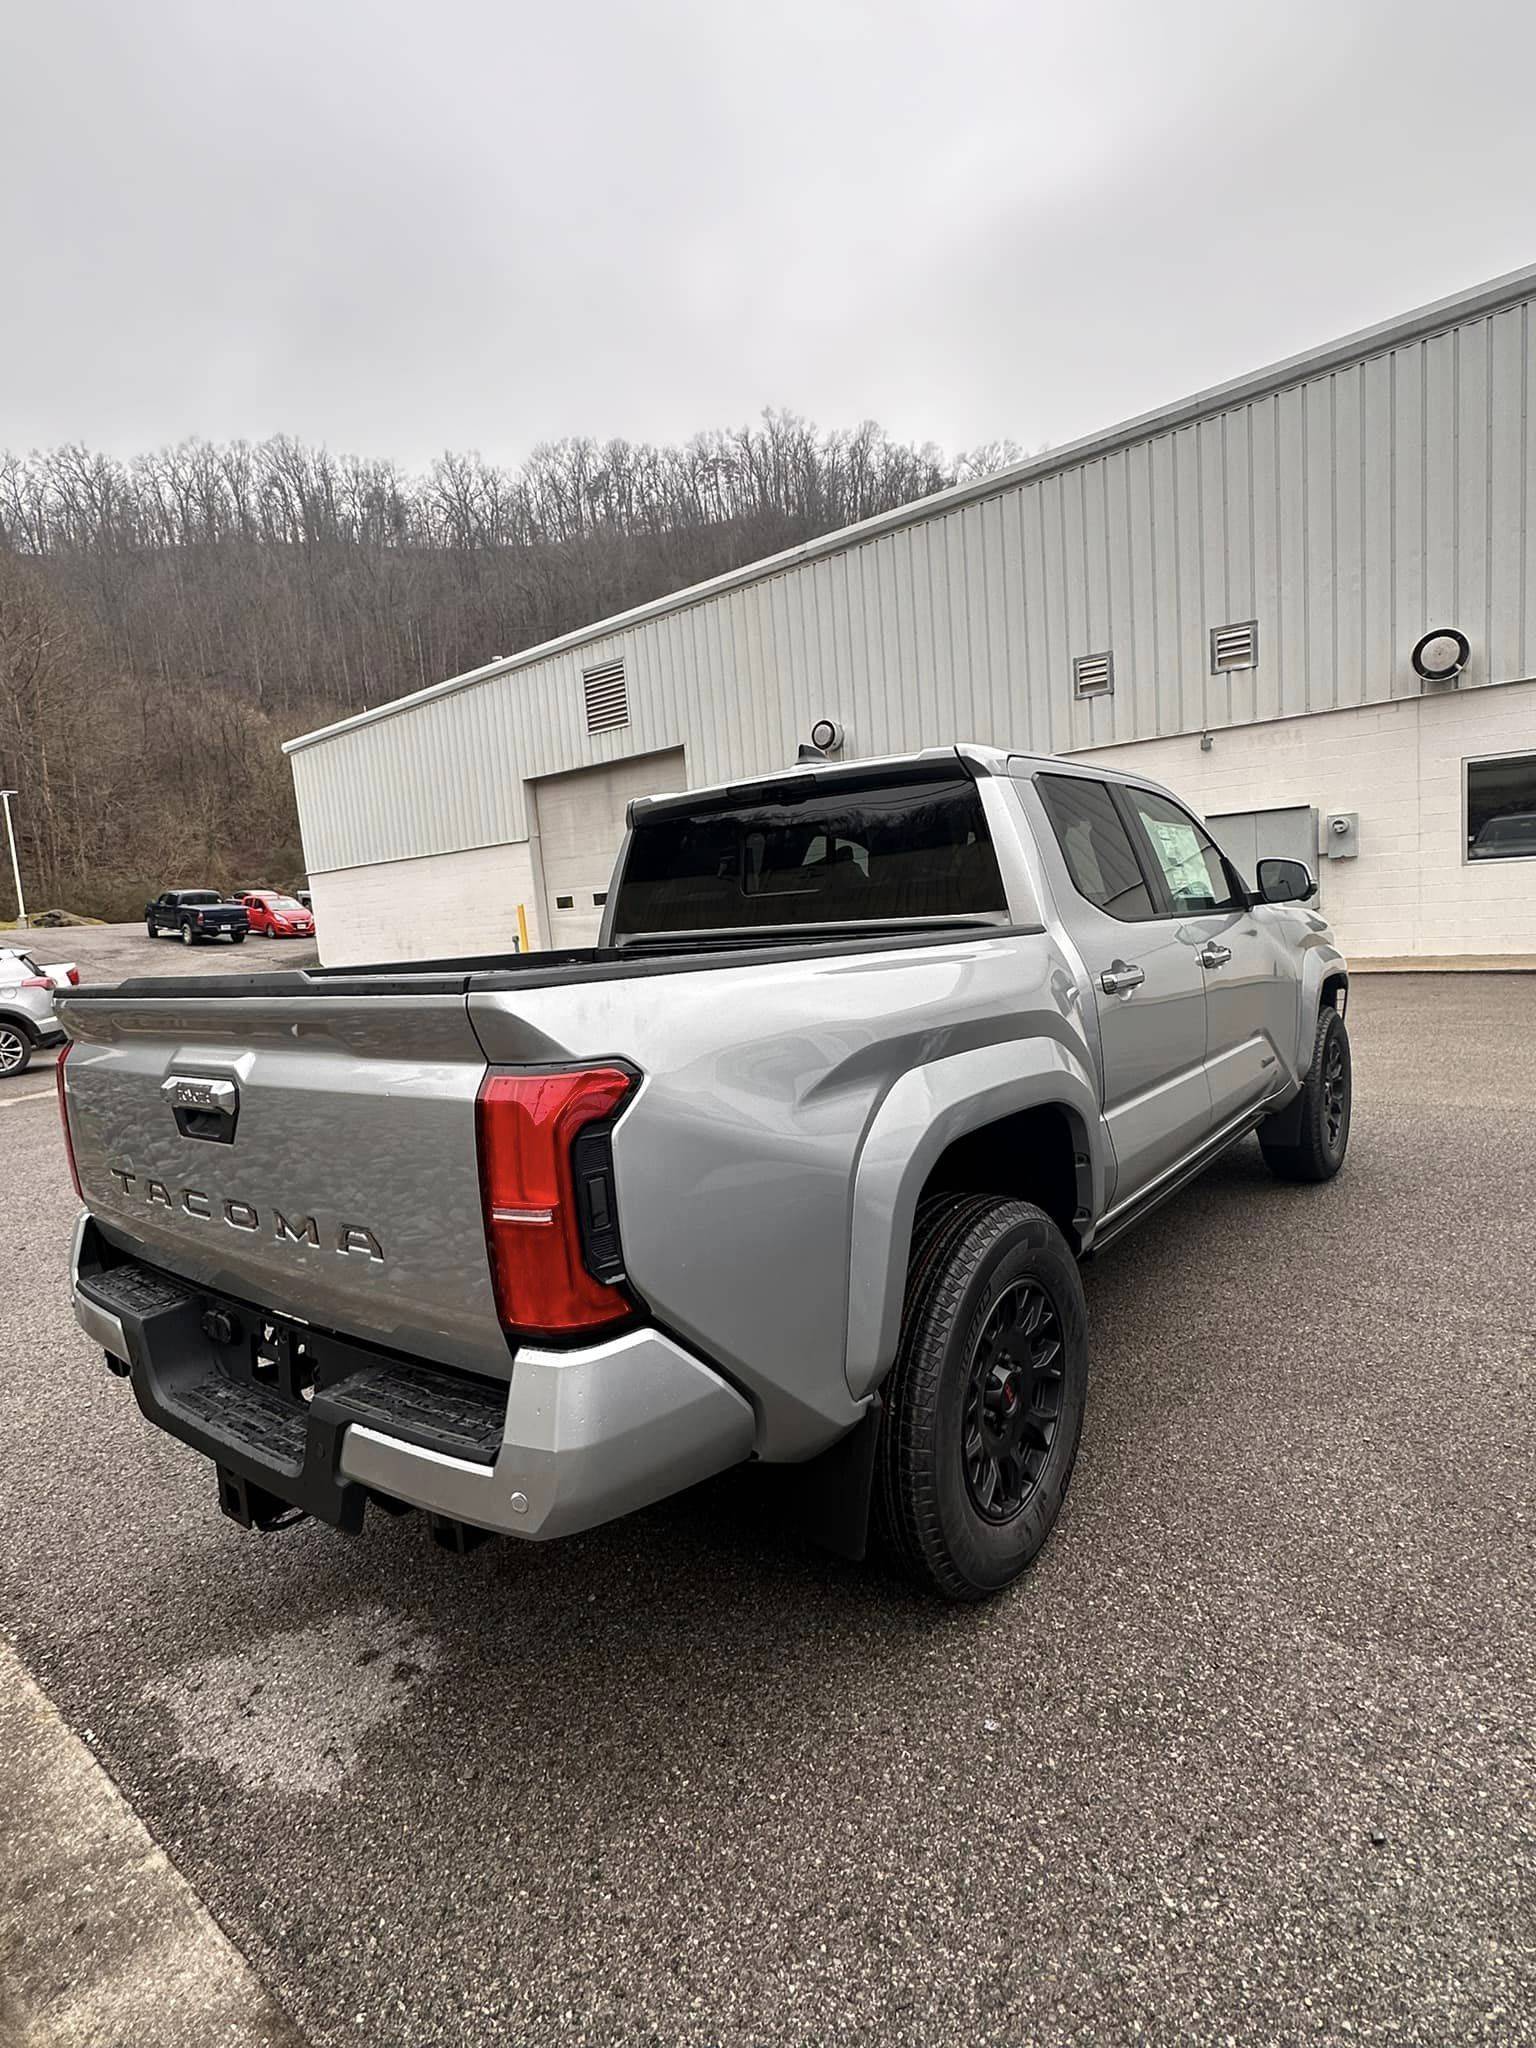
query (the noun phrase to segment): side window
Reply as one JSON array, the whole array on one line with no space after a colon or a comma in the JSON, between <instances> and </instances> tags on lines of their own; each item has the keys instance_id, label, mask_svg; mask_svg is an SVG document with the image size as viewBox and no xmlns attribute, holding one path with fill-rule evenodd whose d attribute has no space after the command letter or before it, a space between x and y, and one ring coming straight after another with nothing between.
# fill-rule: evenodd
<instances>
[{"instance_id":1,"label":"side window","mask_svg":"<svg viewBox=\"0 0 1536 2048\"><path fill-rule=\"evenodd\" d=\"M1125 792L1142 825L1174 910L1189 914L1245 908L1222 855L1207 834L1187 812L1168 799L1131 786Z\"/></svg>"},{"instance_id":2,"label":"side window","mask_svg":"<svg viewBox=\"0 0 1536 2048\"><path fill-rule=\"evenodd\" d=\"M1035 781L1076 891L1094 906L1123 921L1149 920L1156 913L1129 835L1107 785L1084 777L1041 775Z\"/></svg>"}]
</instances>

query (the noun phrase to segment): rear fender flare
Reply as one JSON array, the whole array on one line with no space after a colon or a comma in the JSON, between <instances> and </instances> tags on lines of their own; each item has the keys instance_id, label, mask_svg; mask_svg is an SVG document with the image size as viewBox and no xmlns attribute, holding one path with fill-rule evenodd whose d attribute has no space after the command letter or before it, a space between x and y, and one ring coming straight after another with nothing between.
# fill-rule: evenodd
<instances>
[{"instance_id":1,"label":"rear fender flare","mask_svg":"<svg viewBox=\"0 0 1536 2048\"><path fill-rule=\"evenodd\" d=\"M1091 1214L1102 1214L1105 1196L1105 1161L1097 1086L1082 1054L1056 1038L1042 1038L981 1046L907 1071L886 1093L865 1135L855 1171L850 1246L850 1283L845 1368L850 1394L861 1400L881 1382L896 1358L913 1224L920 1193L935 1164L954 1140L1021 1110L1054 1105L1068 1113L1081 1156L1087 1157Z\"/></svg>"}]
</instances>

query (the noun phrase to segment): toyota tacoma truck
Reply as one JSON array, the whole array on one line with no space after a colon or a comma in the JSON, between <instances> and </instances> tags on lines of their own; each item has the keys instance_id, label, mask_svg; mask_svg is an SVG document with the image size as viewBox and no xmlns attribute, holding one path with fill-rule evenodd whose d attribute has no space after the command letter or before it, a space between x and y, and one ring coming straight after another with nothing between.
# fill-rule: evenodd
<instances>
[{"instance_id":1,"label":"toyota tacoma truck","mask_svg":"<svg viewBox=\"0 0 1536 2048\"><path fill-rule=\"evenodd\" d=\"M453 1548L489 1531L545 1539L597 1525L748 1460L790 1467L807 1528L856 1557L872 1525L912 1576L945 1597L980 1598L1012 1582L1051 1531L1075 1462L1087 1394L1088 1334L1080 1266L1250 1132L1279 1178L1321 1182L1343 1162L1351 1113L1346 972L1302 862L1261 860L1252 888L1185 805L1154 783L1066 761L965 745L854 765L815 762L760 779L633 802L596 948L492 959L131 982L62 992L61 1111L82 1203L72 1254L76 1315L151 1420L211 1459L224 1511L259 1529L307 1515L355 1531L367 1508L422 1510Z\"/></svg>"}]
</instances>

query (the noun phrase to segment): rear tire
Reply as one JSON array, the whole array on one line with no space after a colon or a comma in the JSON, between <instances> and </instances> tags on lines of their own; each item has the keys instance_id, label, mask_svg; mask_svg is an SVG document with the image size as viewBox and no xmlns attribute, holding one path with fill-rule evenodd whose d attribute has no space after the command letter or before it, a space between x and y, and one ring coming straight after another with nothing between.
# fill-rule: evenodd
<instances>
[{"instance_id":1,"label":"rear tire","mask_svg":"<svg viewBox=\"0 0 1536 2048\"><path fill-rule=\"evenodd\" d=\"M1012 1583L1039 1552L1056 1520L1075 1462L1087 1399L1086 1311L1076 1262L1056 1223L1034 1204L990 1196L949 1196L927 1205L917 1221L898 1359L884 1387L885 1417L877 1453L875 1509L878 1525L909 1577L950 1600L980 1600Z\"/></svg>"},{"instance_id":2,"label":"rear tire","mask_svg":"<svg viewBox=\"0 0 1536 2048\"><path fill-rule=\"evenodd\" d=\"M30 1065L34 1049L32 1038L19 1026L8 1023L0 1023L0 1079L25 1073Z\"/></svg>"},{"instance_id":3,"label":"rear tire","mask_svg":"<svg viewBox=\"0 0 1536 2048\"><path fill-rule=\"evenodd\" d=\"M1310 1064L1299 1100L1258 1129L1259 1141L1266 1164L1278 1180L1315 1184L1331 1178L1342 1166L1348 1144L1352 1107L1352 1065L1349 1041L1343 1017L1329 1005L1320 1012Z\"/></svg>"},{"instance_id":4,"label":"rear tire","mask_svg":"<svg viewBox=\"0 0 1536 2048\"><path fill-rule=\"evenodd\" d=\"M231 937L232 943L236 945L243 944L246 936L245 932L232 932Z\"/></svg>"},{"instance_id":5,"label":"rear tire","mask_svg":"<svg viewBox=\"0 0 1536 2048\"><path fill-rule=\"evenodd\" d=\"M190 947L195 943L194 933L190 923L183 923L180 928L180 934L183 945Z\"/></svg>"}]
</instances>

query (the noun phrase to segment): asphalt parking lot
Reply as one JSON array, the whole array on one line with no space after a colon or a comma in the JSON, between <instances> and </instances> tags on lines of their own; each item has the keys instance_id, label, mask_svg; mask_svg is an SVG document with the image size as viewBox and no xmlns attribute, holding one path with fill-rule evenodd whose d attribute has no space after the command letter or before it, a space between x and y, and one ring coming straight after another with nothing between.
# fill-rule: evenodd
<instances>
[{"instance_id":1,"label":"asphalt parking lot","mask_svg":"<svg viewBox=\"0 0 1536 2048\"><path fill-rule=\"evenodd\" d=\"M210 1470L146 1424L70 1319L63 1288L73 1206L51 1106L34 1073L0 1085L0 1620L34 1673L309 2040L399 2048L579 2039L605 2043L1524 2042L1536 2040L1536 1485L1536 977L1362 977L1351 1010L1358 1093L1346 1171L1323 1190L1276 1187L1248 1144L1087 1273L1095 1368L1084 1446L1061 1526L1027 1581L983 1610L949 1611L781 1538L743 1476L558 1547L490 1545L459 1561L434 1550L420 1521L374 1519L355 1542L310 1528L257 1539L219 1517ZM153 963L206 970L215 953L163 944ZM227 965L295 961L299 951L247 945Z\"/></svg>"},{"instance_id":2,"label":"asphalt parking lot","mask_svg":"<svg viewBox=\"0 0 1536 2048\"><path fill-rule=\"evenodd\" d=\"M203 974L219 971L247 973L314 964L317 954L312 941L250 936L240 945L219 939L185 946L173 934L151 939L141 923L0 931L0 944L19 945L41 963L76 962L83 982L110 982L142 975Z\"/></svg>"}]
</instances>

